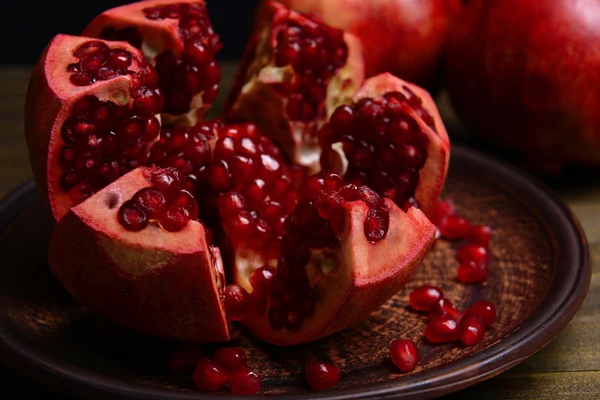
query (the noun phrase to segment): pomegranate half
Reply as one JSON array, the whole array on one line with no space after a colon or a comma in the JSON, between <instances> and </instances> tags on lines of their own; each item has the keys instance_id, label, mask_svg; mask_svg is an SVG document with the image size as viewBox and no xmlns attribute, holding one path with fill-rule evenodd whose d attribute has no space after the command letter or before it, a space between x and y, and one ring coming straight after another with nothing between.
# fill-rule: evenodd
<instances>
[{"instance_id":1,"label":"pomegranate half","mask_svg":"<svg viewBox=\"0 0 600 400\"><path fill-rule=\"evenodd\" d=\"M181 192L173 191L177 184L164 169L140 167L120 178L70 210L58 223L52 236L49 253L49 265L54 275L74 297L93 312L126 328L163 338L200 342L220 342L230 340L229 329L222 298L225 282L220 252L208 242L204 226L192 218L193 198L186 200ZM161 194L172 203L168 206L157 199ZM146 196L150 191L154 191L155 196Z\"/></svg>"},{"instance_id":2,"label":"pomegranate half","mask_svg":"<svg viewBox=\"0 0 600 400\"><path fill-rule=\"evenodd\" d=\"M330 114L334 107L352 97L364 78L363 63L359 41L352 35L325 25L316 16L292 11L274 2L268 2L268 13L256 31L247 48L226 107L226 113L231 120L244 119L254 121L265 134L280 144L293 162L307 167L313 172L318 170L319 150L316 134L318 129Z\"/></svg>"},{"instance_id":3,"label":"pomegranate half","mask_svg":"<svg viewBox=\"0 0 600 400\"><path fill-rule=\"evenodd\" d=\"M236 270L236 283L251 293L255 306L252 313L242 321L258 338L277 345L292 345L309 342L335 333L362 320L379 307L405 285L421 263L434 241L435 227L419 209L412 207L405 213L392 200L381 198L368 187L344 183L339 175L323 173L306 177L298 188L298 204L286 222L276 270L269 266L254 271Z\"/></svg>"},{"instance_id":4,"label":"pomegranate half","mask_svg":"<svg viewBox=\"0 0 600 400\"><path fill-rule=\"evenodd\" d=\"M158 77L153 67L145 61L137 49L124 42L111 42L82 37L57 35L48 45L39 60L31 76L25 106L25 131L34 176L39 190L48 203L55 219L60 219L68 210L122 175L145 163L147 148L157 139L160 129L160 112L163 107L163 94L158 85Z\"/></svg>"},{"instance_id":5,"label":"pomegranate half","mask_svg":"<svg viewBox=\"0 0 600 400\"><path fill-rule=\"evenodd\" d=\"M204 1L200 0L147 0L118 7L105 11L93 20L81 35L111 40L124 40L140 50L148 62L154 65L159 75L158 85L164 93L165 99L163 117L167 123L173 122L193 124L203 117L205 113L217 97L221 71L214 57L222 47L219 37L214 31Z\"/></svg>"},{"instance_id":6,"label":"pomegranate half","mask_svg":"<svg viewBox=\"0 0 600 400\"><path fill-rule=\"evenodd\" d=\"M319 132L319 140L322 147L321 166L324 171L331 171L343 175L346 180L359 185L365 184L375 190L380 196L390 198L405 210L413 206L419 206L428 216L432 213L445 181L449 164L450 144L445 127L433 100L427 91L386 73L366 80L350 104L342 105L335 110L328 122Z\"/></svg>"}]
</instances>

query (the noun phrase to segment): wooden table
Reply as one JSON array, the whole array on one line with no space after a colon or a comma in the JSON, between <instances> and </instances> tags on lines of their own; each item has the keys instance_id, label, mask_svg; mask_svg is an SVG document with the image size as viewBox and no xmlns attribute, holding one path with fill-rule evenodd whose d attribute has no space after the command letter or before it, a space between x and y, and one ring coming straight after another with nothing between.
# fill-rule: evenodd
<instances>
[{"instance_id":1,"label":"wooden table","mask_svg":"<svg viewBox=\"0 0 600 400\"><path fill-rule=\"evenodd\" d=\"M600 399L600 179L592 177L591 182L566 189L556 188L580 219L590 243L594 273L589 294L581 310L569 326L553 341L541 351L518 366L494 378L446 398L451 399L564 399ZM25 68L6 68L0 68L0 199L13 188L32 177L24 138L23 117L24 101L30 70ZM47 390L0 366L0 399L24 398L28 393L35 397L48 394ZM232 66L225 66L223 76L231 76ZM442 96L439 101L444 104L448 101Z\"/></svg>"}]
</instances>

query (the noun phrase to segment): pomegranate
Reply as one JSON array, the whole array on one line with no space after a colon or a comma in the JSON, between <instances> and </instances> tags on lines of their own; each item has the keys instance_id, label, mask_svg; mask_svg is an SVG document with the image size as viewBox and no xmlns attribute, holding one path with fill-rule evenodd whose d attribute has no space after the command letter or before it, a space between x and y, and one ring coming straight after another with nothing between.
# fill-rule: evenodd
<instances>
[{"instance_id":1,"label":"pomegranate","mask_svg":"<svg viewBox=\"0 0 600 400\"><path fill-rule=\"evenodd\" d=\"M83 32L84 36L97 37L109 40L118 40L127 41L142 52L148 62L154 65L159 75L158 84L165 97L163 116L167 122L178 121L193 124L201 118L216 99L221 72L215 58L222 45L213 29L203 0L147 0L114 8L104 12L94 19Z\"/></svg>"},{"instance_id":2,"label":"pomegranate","mask_svg":"<svg viewBox=\"0 0 600 400\"><path fill-rule=\"evenodd\" d=\"M419 209L411 208L405 213L390 200L381 198L368 187L345 183L339 175L324 173L310 176L301 182L297 192L298 204L286 221L275 275L269 278L269 289L263 292L266 307L262 307L243 321L258 338L279 345L290 345L308 342L334 333L361 320L386 301L408 281L434 241L435 228ZM235 281L249 292L253 292L252 282L261 282L246 271L238 271Z\"/></svg>"},{"instance_id":3,"label":"pomegranate","mask_svg":"<svg viewBox=\"0 0 600 400\"><path fill-rule=\"evenodd\" d=\"M440 68L452 22L462 8L460 0L283 0L279 0L285 5L295 10L315 13L322 17L324 22L336 28L344 30L356 35L362 41L366 72L368 77L387 72L422 86L430 87L435 81Z\"/></svg>"},{"instance_id":4,"label":"pomegranate","mask_svg":"<svg viewBox=\"0 0 600 400\"><path fill-rule=\"evenodd\" d=\"M78 204L123 174L145 163L147 147L156 140L160 129L160 120L157 114L162 110L163 98L161 89L157 87L157 74L153 67L144 61L140 53L127 43L101 41L88 38L58 35L49 44L40 58L31 76L25 107L25 129L30 158L35 179L42 195L47 201L54 216L57 221L73 206Z\"/></svg>"},{"instance_id":5,"label":"pomegranate","mask_svg":"<svg viewBox=\"0 0 600 400\"><path fill-rule=\"evenodd\" d=\"M127 328L159 337L200 342L229 341L229 331L224 307L220 297L225 283L219 248L214 248L207 242L204 226L184 212L187 222L180 230L170 232L163 229L161 215L152 215L139 205L139 194L156 188L172 202L164 183L173 171L141 167L120 178L69 211L58 223L52 236L49 253L49 265L54 275L75 298L95 313ZM132 216L125 219L121 217L123 209L132 211ZM136 229L130 229L133 221Z\"/></svg>"},{"instance_id":6,"label":"pomegranate","mask_svg":"<svg viewBox=\"0 0 600 400\"><path fill-rule=\"evenodd\" d=\"M483 138L507 148L526 165L541 172L556 173L563 167L571 164L600 166L600 115L597 110L600 103L597 74L600 63L600 54L595 50L600 44L598 1L592 0L578 0L499 1L471 0L449 38L447 78L452 102L459 116Z\"/></svg>"},{"instance_id":7,"label":"pomegranate","mask_svg":"<svg viewBox=\"0 0 600 400\"><path fill-rule=\"evenodd\" d=\"M363 64L359 42L354 36L323 24L316 16L294 12L274 2L268 2L268 13L249 44L225 110L231 119L248 119L258 124L262 131L282 146L291 160L314 171L318 171L319 151L316 133L334 108L351 97L364 79Z\"/></svg>"},{"instance_id":8,"label":"pomegranate","mask_svg":"<svg viewBox=\"0 0 600 400\"><path fill-rule=\"evenodd\" d=\"M344 175L345 179L358 185L365 184L371 187L380 195L393 199L404 211L416 204L428 215L432 213L445 181L449 162L450 144L445 128L434 102L426 91L386 73L368 79L354 98L352 104L339 106L332 115L328 123L319 131L319 140L323 149L320 162L323 169Z\"/></svg>"},{"instance_id":9,"label":"pomegranate","mask_svg":"<svg viewBox=\"0 0 600 400\"><path fill-rule=\"evenodd\" d=\"M338 366L328 362L313 360L309 360L305 366L305 373L307 381L310 387L315 390L323 390L336 385L339 381L341 377L341 372Z\"/></svg>"}]
</instances>

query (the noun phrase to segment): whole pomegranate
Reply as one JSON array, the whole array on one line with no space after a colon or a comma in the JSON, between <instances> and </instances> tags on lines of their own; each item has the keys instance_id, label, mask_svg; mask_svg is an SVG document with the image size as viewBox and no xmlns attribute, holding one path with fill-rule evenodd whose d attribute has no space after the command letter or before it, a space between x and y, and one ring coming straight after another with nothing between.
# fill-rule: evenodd
<instances>
[{"instance_id":1,"label":"whole pomegranate","mask_svg":"<svg viewBox=\"0 0 600 400\"><path fill-rule=\"evenodd\" d=\"M466 7L449 40L447 80L453 104L459 116L479 134L490 141L513 150L528 165L544 172L556 172L565 165L574 164L600 165L600 80L597 72L600 67L600 55L596 50L600 44L600 6L596 0L541 0L531 1L509 0L500 1L472 0Z\"/></svg>"},{"instance_id":2,"label":"whole pomegranate","mask_svg":"<svg viewBox=\"0 0 600 400\"><path fill-rule=\"evenodd\" d=\"M357 36L362 41L366 76L373 76L380 73L389 72L401 78L423 86L430 87L443 57L446 41L453 19L461 9L461 0L286 0L280 0L281 3L301 12L310 12L319 15L324 22L336 28L345 30Z\"/></svg>"}]
</instances>

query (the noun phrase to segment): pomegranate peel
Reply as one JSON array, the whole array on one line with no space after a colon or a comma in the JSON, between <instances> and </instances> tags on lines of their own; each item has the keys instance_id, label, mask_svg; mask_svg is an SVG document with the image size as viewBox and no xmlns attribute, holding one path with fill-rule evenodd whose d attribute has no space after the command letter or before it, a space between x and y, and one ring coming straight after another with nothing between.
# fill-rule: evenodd
<instances>
[{"instance_id":1,"label":"pomegranate peel","mask_svg":"<svg viewBox=\"0 0 600 400\"><path fill-rule=\"evenodd\" d=\"M221 295L224 275L220 252L207 243L205 229L201 223L191 220L179 232L167 232L152 222L140 232L130 232L118 223L117 214L121 206L141 189L151 186L150 177L157 169L141 167L125 175L69 211L58 223L52 237L49 252L49 264L54 275L75 298L95 313L127 328L162 338L199 342L220 342L229 340L229 330Z\"/></svg>"},{"instance_id":2,"label":"pomegranate peel","mask_svg":"<svg viewBox=\"0 0 600 400\"><path fill-rule=\"evenodd\" d=\"M255 122L265 134L281 145L292 162L308 167L313 172L317 172L320 152L316 135L317 131L336 106L345 102L352 97L364 79L364 70L360 42L354 35L335 30L325 25L315 16L297 13L275 2L269 2L268 12L246 51L226 107L226 113L230 119L246 119ZM278 48L297 39L284 36L288 31L297 29L301 31L306 26L309 33L296 33L311 40L311 35L320 35L334 43L337 36L337 50L325 49L325 45L319 42L324 55L327 51L342 52L346 55L341 66L333 66L333 74L326 68L319 72L295 66L301 62L289 62L287 56L283 62ZM306 49L294 41L293 46L299 46L294 60L305 58ZM317 59L312 65L325 62ZM338 57L332 53L328 57Z\"/></svg>"}]
</instances>

